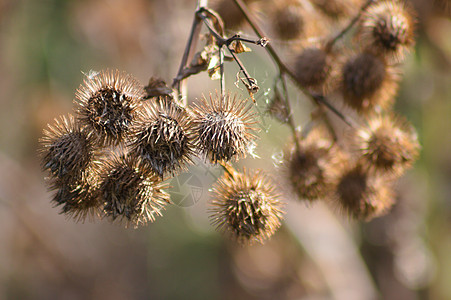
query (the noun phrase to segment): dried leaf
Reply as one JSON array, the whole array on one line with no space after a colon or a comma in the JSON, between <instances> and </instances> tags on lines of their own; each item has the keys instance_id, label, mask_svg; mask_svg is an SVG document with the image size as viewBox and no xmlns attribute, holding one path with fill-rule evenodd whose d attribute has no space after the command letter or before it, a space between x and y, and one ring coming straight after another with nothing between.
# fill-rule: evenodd
<instances>
[{"instance_id":1,"label":"dried leaf","mask_svg":"<svg viewBox=\"0 0 451 300\"><path fill-rule=\"evenodd\" d=\"M254 78L240 78L240 79L245 86L254 103L256 102L255 97L254 99L254 94L258 92L259 88L259 87L257 84L257 80Z\"/></svg>"},{"instance_id":2,"label":"dried leaf","mask_svg":"<svg viewBox=\"0 0 451 300\"><path fill-rule=\"evenodd\" d=\"M159 97L161 96L168 97L172 98L172 94L173 90L166 85L165 81L160 78L156 77L151 77L147 86L144 87L145 94L144 99L148 99L154 97Z\"/></svg>"},{"instance_id":3,"label":"dried leaf","mask_svg":"<svg viewBox=\"0 0 451 300\"><path fill-rule=\"evenodd\" d=\"M181 73L176 79L180 80L186 78L190 76L215 67L216 61L219 61L218 53L218 49L216 45L208 45L203 48L203 50L196 53L191 61L189 66L183 69Z\"/></svg>"},{"instance_id":4,"label":"dried leaf","mask_svg":"<svg viewBox=\"0 0 451 300\"><path fill-rule=\"evenodd\" d=\"M240 41L234 41L232 46L235 53L239 54L245 52L251 52L252 50L243 43Z\"/></svg>"}]
</instances>

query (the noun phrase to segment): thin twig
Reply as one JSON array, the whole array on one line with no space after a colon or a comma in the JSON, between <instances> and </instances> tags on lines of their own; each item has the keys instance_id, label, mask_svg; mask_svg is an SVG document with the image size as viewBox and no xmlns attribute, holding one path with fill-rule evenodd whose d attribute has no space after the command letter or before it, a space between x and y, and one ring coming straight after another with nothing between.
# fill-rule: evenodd
<instances>
[{"instance_id":1,"label":"thin twig","mask_svg":"<svg viewBox=\"0 0 451 300\"><path fill-rule=\"evenodd\" d=\"M354 18L350 20L348 24L332 39L327 43L326 48L326 49L330 50L336 42L344 36L355 24L360 18L362 14L367 8L371 4L376 1L374 0L367 0L361 7L359 11Z\"/></svg>"},{"instance_id":2,"label":"thin twig","mask_svg":"<svg viewBox=\"0 0 451 300\"><path fill-rule=\"evenodd\" d=\"M210 23L210 21L209 17L204 15L203 13L207 13L211 15L213 15L213 13L208 10L209 9L203 8L198 11L198 15L204 22L207 28L213 35L217 41L218 46L221 47L225 45L228 46L234 41L239 41L253 44L263 46L261 47L265 47L267 46L267 42L268 40L264 37L256 40L244 38L242 37L238 34L236 34L229 38L224 38L221 33L216 30ZM218 18L218 16L214 17Z\"/></svg>"},{"instance_id":3,"label":"thin twig","mask_svg":"<svg viewBox=\"0 0 451 300\"><path fill-rule=\"evenodd\" d=\"M199 0L197 6L197 10L199 10L199 9L204 7L208 7L208 0Z\"/></svg>"},{"instance_id":4,"label":"thin twig","mask_svg":"<svg viewBox=\"0 0 451 300\"><path fill-rule=\"evenodd\" d=\"M324 96L321 97L321 99L315 99L314 95L299 83L294 73L284 64L271 44L269 44L265 47L274 61L281 74L287 74L293 81L302 92L311 99L314 103L319 104L323 104L334 113L348 125L352 126L350 121L332 105L328 102ZM258 26L256 22L252 17L242 0L233 0L243 14L245 18L249 24L253 29L255 33L260 39L264 38L265 34Z\"/></svg>"},{"instance_id":5,"label":"thin twig","mask_svg":"<svg viewBox=\"0 0 451 300\"><path fill-rule=\"evenodd\" d=\"M225 99L225 82L224 57L224 52L223 48L220 48L219 53L220 61L219 59L220 67L220 77L221 95L221 99Z\"/></svg>"},{"instance_id":6,"label":"thin twig","mask_svg":"<svg viewBox=\"0 0 451 300\"><path fill-rule=\"evenodd\" d=\"M177 76L173 79L172 87L176 89L178 93L178 97L182 96L183 101L186 106L186 95L182 95L182 92L180 84L182 80L188 76L182 76L182 75L190 57L197 45L197 41L199 40L200 32L202 23L196 12L194 16L189 38L188 39L182 59L178 72ZM199 1L198 6L202 4L207 4L202 2L209 2L207 1Z\"/></svg>"},{"instance_id":7,"label":"thin twig","mask_svg":"<svg viewBox=\"0 0 451 300\"><path fill-rule=\"evenodd\" d=\"M208 29L215 38L221 55L223 47L225 46L239 67L245 78L247 82L246 87L250 93L255 93L258 88L255 79L251 77L241 61L237 56L234 50L230 46L233 41L242 41L251 43L265 47L267 44L267 38L261 38L257 40L253 40L242 38L237 34L228 39L223 37L212 25L208 17L203 14L209 10L203 9L198 12L198 16L201 18ZM224 77L222 73L221 80L222 85Z\"/></svg>"},{"instance_id":8,"label":"thin twig","mask_svg":"<svg viewBox=\"0 0 451 300\"><path fill-rule=\"evenodd\" d=\"M210 19L206 16L203 14L204 10L205 9L201 9L197 14L198 17L203 21L207 28L214 37L218 42L218 44L223 44L226 39L223 38L221 34L217 32L217 30L213 28L212 24L210 24Z\"/></svg>"},{"instance_id":9,"label":"thin twig","mask_svg":"<svg viewBox=\"0 0 451 300\"><path fill-rule=\"evenodd\" d=\"M254 19L253 20L245 5L241 0L234 0L235 3L243 14L245 18L248 23L252 28L256 34L260 39L264 39L266 35L262 32L264 31L260 29ZM270 43L268 43L265 48L266 48L273 60L274 60L275 64L279 66L282 72L289 72L288 68L286 67Z\"/></svg>"},{"instance_id":10,"label":"thin twig","mask_svg":"<svg viewBox=\"0 0 451 300\"><path fill-rule=\"evenodd\" d=\"M321 104L325 106L341 119L343 122L352 128L354 128L357 126L356 122L346 116L339 111L332 105L327 101L324 95L316 94L311 94L311 96L316 102Z\"/></svg>"},{"instance_id":11,"label":"thin twig","mask_svg":"<svg viewBox=\"0 0 451 300\"><path fill-rule=\"evenodd\" d=\"M334 127L330 120L331 119L327 117L326 113L327 113L323 105L317 107L318 109L318 113L322 115L320 116L323 116L323 121L328 129L332 136L333 141L335 144L338 140L338 136Z\"/></svg>"},{"instance_id":12,"label":"thin twig","mask_svg":"<svg viewBox=\"0 0 451 300\"><path fill-rule=\"evenodd\" d=\"M246 42L247 43L258 45L264 47L268 44L268 40L266 38L262 38L255 40L251 39L243 38L238 34L235 34L235 35L225 40L224 41L223 43L228 46L234 41Z\"/></svg>"},{"instance_id":13,"label":"thin twig","mask_svg":"<svg viewBox=\"0 0 451 300\"><path fill-rule=\"evenodd\" d=\"M255 79L251 77L244 66L241 61L236 55L234 51L229 47L227 47L227 49L239 67L241 72L242 72L246 79L248 83L249 84L248 89L252 89L256 87L255 80Z\"/></svg>"},{"instance_id":14,"label":"thin twig","mask_svg":"<svg viewBox=\"0 0 451 300\"><path fill-rule=\"evenodd\" d=\"M292 114L291 106L289 98L289 94L288 91L285 77L283 74L279 74L279 78L281 79L284 96L285 104L285 106L288 112L288 124L292 132L293 137L297 153L298 152L300 151L300 146L297 132Z\"/></svg>"}]
</instances>

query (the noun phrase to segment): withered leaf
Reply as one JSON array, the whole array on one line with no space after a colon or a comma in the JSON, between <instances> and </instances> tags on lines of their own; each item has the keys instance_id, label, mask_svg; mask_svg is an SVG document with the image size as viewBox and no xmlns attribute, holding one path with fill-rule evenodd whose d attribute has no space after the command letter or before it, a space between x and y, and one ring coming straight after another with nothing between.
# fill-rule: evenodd
<instances>
[{"instance_id":1,"label":"withered leaf","mask_svg":"<svg viewBox=\"0 0 451 300\"><path fill-rule=\"evenodd\" d=\"M240 41L234 41L232 46L235 53L239 54L245 52L251 52L252 50L243 43Z\"/></svg>"},{"instance_id":2,"label":"withered leaf","mask_svg":"<svg viewBox=\"0 0 451 300\"><path fill-rule=\"evenodd\" d=\"M156 77L151 77L147 86L144 87L145 94L144 99L148 99L154 97L158 97L163 96L172 98L172 89L168 87L165 81L160 78Z\"/></svg>"}]
</instances>

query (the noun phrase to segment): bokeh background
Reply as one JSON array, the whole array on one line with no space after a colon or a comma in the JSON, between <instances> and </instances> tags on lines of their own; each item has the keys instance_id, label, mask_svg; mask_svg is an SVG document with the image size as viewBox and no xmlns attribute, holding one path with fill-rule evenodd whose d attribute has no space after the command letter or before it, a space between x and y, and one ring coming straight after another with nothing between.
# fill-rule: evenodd
<instances>
[{"instance_id":1,"label":"bokeh background","mask_svg":"<svg viewBox=\"0 0 451 300\"><path fill-rule=\"evenodd\" d=\"M135 75L144 84L155 74L170 83L177 72L196 4L196 0L0 0L0 299L376 299L451 299L451 117L451 22L449 1L412 0L418 15L416 50L407 59L403 67L404 75L395 109L405 116L417 129L422 146L421 158L397 185L398 201L390 214L367 223L352 222L336 214L322 204L308 206L293 199L288 199L286 223L264 246L241 247L221 236L210 224L207 211L208 190L221 170L200 163L181 180L171 184L182 186L182 195L192 192L192 186L197 188L195 197L167 208L163 217L146 227L135 230L102 221L78 223L65 217L50 203L51 193L47 191L37 155L38 140L47 124L58 116L72 111L74 92L90 70L119 69ZM274 171L273 160L279 155L288 133L281 125L259 113L263 131L256 152L261 158L243 160L240 164ZM253 47L255 52L241 56L251 74L261 85L256 111L263 112L270 95L275 68L264 50ZM205 73L188 80L189 102L218 88L218 82L211 81ZM297 124L304 125L313 106L293 90ZM244 92L234 85L236 66L226 66L228 86L234 92ZM296 47L296 42L286 43L270 36L274 46L283 52ZM264 24L266 11L260 8L257 15ZM242 27L243 35L253 37L249 27ZM193 173L198 180L187 185Z\"/></svg>"}]
</instances>

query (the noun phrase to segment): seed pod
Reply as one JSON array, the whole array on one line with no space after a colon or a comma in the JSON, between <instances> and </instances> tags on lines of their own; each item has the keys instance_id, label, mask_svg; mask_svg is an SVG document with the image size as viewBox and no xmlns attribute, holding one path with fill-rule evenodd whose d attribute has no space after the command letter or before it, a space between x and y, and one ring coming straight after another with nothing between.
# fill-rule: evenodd
<instances>
[{"instance_id":1,"label":"seed pod","mask_svg":"<svg viewBox=\"0 0 451 300\"><path fill-rule=\"evenodd\" d=\"M368 52L363 52L356 55L349 57L341 69L340 80L340 87L343 94L344 100L347 105L359 112L367 114L378 108L387 109L392 103L398 87L399 75L398 69L388 64L382 57L376 56Z\"/></svg>"},{"instance_id":2,"label":"seed pod","mask_svg":"<svg viewBox=\"0 0 451 300\"><path fill-rule=\"evenodd\" d=\"M40 140L41 146L40 150L42 162L42 168L49 171L52 177L60 181L75 180L81 176L83 172L91 165L97 151L95 140L92 135L80 127L78 123L74 120L73 116L69 114L68 116L62 116L59 120L55 119L55 125L48 125L48 129L44 131L44 135Z\"/></svg>"},{"instance_id":3,"label":"seed pod","mask_svg":"<svg viewBox=\"0 0 451 300\"><path fill-rule=\"evenodd\" d=\"M250 131L255 131L254 124L254 116L251 112L251 106L246 106L246 100L239 99L228 95L223 98L220 96L212 97L210 94L209 101L203 97L200 105L195 104L192 110L193 114L192 129L195 136L196 144L196 148L209 159L212 163L216 163L220 161L228 161L234 158L245 156L251 141L256 137Z\"/></svg>"},{"instance_id":4,"label":"seed pod","mask_svg":"<svg viewBox=\"0 0 451 300\"><path fill-rule=\"evenodd\" d=\"M143 162L149 166L161 177L166 173L173 175L179 171L185 168L187 163L191 162L190 157L193 153L192 139L189 126L189 117L184 109L178 106L169 100L162 100L158 102L153 102L143 108L132 130L132 137L130 143L130 153L136 154Z\"/></svg>"},{"instance_id":5,"label":"seed pod","mask_svg":"<svg viewBox=\"0 0 451 300\"><path fill-rule=\"evenodd\" d=\"M295 76L297 80L303 87L320 91L324 91L326 80L330 74L333 57L332 53L325 50L321 47L310 47L302 50L302 52L296 57L294 67Z\"/></svg>"},{"instance_id":6,"label":"seed pod","mask_svg":"<svg viewBox=\"0 0 451 300\"><path fill-rule=\"evenodd\" d=\"M362 165L377 172L391 174L399 177L404 171L412 165L414 161L418 158L420 145L419 146L417 135L412 126L399 117L391 116L377 116L370 119L367 127L362 128L356 132L356 144L362 158Z\"/></svg>"},{"instance_id":7,"label":"seed pod","mask_svg":"<svg viewBox=\"0 0 451 300\"><path fill-rule=\"evenodd\" d=\"M114 220L125 220L127 226L132 223L135 228L140 225L144 225L148 222L153 222L156 216L162 216L161 212L166 204L170 202L168 194L162 190L165 186L158 177L149 169L142 167L136 158L113 154L108 160L104 160L100 175L101 181L99 188L99 194L101 199L104 204L104 210L107 216Z\"/></svg>"},{"instance_id":8,"label":"seed pod","mask_svg":"<svg viewBox=\"0 0 451 300\"><path fill-rule=\"evenodd\" d=\"M101 204L98 197L98 189L97 191L98 179L93 170L84 172L84 174L76 179L62 181L58 179L51 181L50 190L56 190L52 200L56 206L61 206L61 213L73 218L77 221L84 221L87 217L91 219L95 216L99 216L100 212Z\"/></svg>"},{"instance_id":9,"label":"seed pod","mask_svg":"<svg viewBox=\"0 0 451 300\"><path fill-rule=\"evenodd\" d=\"M405 4L398 1L381 1L370 6L364 14L359 27L359 41L365 48L369 49L378 55L387 56L391 58L402 59L405 52L411 48L414 44L414 19L411 11Z\"/></svg>"},{"instance_id":10,"label":"seed pod","mask_svg":"<svg viewBox=\"0 0 451 300\"><path fill-rule=\"evenodd\" d=\"M271 13L273 29L277 36L281 39L286 40L290 40L298 38L303 34L305 24L303 14L303 9L300 2L291 0L285 0L283 1L278 1Z\"/></svg>"},{"instance_id":11,"label":"seed pod","mask_svg":"<svg viewBox=\"0 0 451 300\"><path fill-rule=\"evenodd\" d=\"M327 197L333 190L337 178L347 161L344 155L337 145L328 137L325 131L322 127L316 127L309 133L307 137L299 140L299 148L298 150L293 140L284 152L284 174L292 188L299 198L311 201Z\"/></svg>"},{"instance_id":12,"label":"seed pod","mask_svg":"<svg viewBox=\"0 0 451 300\"><path fill-rule=\"evenodd\" d=\"M367 170L360 165L346 168L341 175L338 180L335 192L334 199L335 204L348 215L353 218L364 220L368 220L383 215L390 209L394 202L394 194L388 182L381 177L370 174Z\"/></svg>"},{"instance_id":13,"label":"seed pod","mask_svg":"<svg viewBox=\"0 0 451 300\"><path fill-rule=\"evenodd\" d=\"M108 146L120 144L128 133L131 125L135 119L137 111L141 105L141 98L143 95L143 88L134 77L125 73L120 73L118 70L112 71L107 70L87 77L79 88L76 93L76 101L78 120L97 136L99 143Z\"/></svg>"},{"instance_id":14,"label":"seed pod","mask_svg":"<svg viewBox=\"0 0 451 300\"><path fill-rule=\"evenodd\" d=\"M275 184L266 176L260 171L249 173L239 173L230 168L227 174L220 178L218 182L212 187L213 199L211 202L212 207L211 212L212 223L217 226L218 230L228 233L235 239L244 244L251 244L255 242L263 243L267 239L280 227L283 213L282 208L282 203L278 200L279 196L275 191Z\"/></svg>"}]
</instances>

